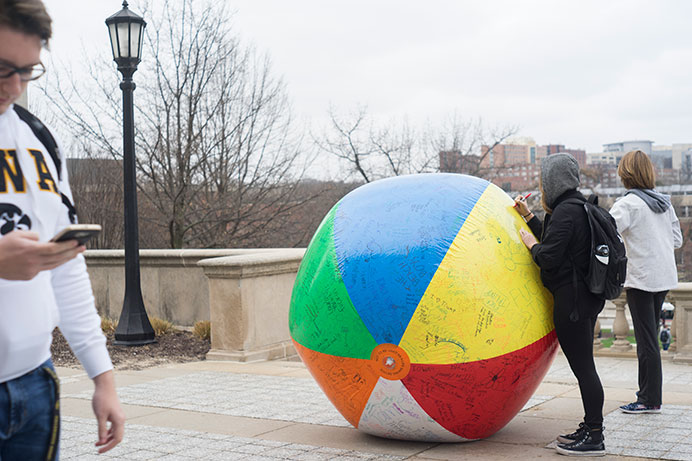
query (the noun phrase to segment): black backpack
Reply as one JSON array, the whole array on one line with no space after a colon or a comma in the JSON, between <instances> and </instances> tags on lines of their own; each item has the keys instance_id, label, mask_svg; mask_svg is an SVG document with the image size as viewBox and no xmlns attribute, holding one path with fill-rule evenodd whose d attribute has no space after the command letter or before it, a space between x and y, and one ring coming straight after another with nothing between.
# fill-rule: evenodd
<instances>
[{"instance_id":1,"label":"black backpack","mask_svg":"<svg viewBox=\"0 0 692 461\"><path fill-rule=\"evenodd\" d=\"M598 205L598 199L597 195L591 195L585 203L575 199L569 199L564 202L582 204L587 215L591 233L591 252L588 271L584 276L584 280L589 290L601 299L608 300L615 299L621 294L626 275L627 261L626 252L623 240L617 230L615 220L609 212Z\"/></svg>"},{"instance_id":2,"label":"black backpack","mask_svg":"<svg viewBox=\"0 0 692 461\"><path fill-rule=\"evenodd\" d=\"M42 121L26 109L14 103L14 110L22 121L26 123L40 142L44 145L55 165L58 175L58 180L62 179L61 158L57 143L51 132ZM69 198L63 193L58 191L61 197L63 204L67 207L69 219L73 224L77 222L77 211Z\"/></svg>"}]
</instances>

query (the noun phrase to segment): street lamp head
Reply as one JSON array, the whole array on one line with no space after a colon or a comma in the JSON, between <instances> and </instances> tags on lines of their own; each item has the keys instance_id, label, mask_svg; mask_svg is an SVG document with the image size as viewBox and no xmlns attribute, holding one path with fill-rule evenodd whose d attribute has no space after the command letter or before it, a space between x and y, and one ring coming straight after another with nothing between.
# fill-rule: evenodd
<instances>
[{"instance_id":1,"label":"street lamp head","mask_svg":"<svg viewBox=\"0 0 692 461\"><path fill-rule=\"evenodd\" d=\"M143 18L129 10L127 1L123 1L123 8L118 12L106 19L106 25L108 26L114 61L117 63L119 70L133 73L141 60L141 56L144 30L146 23Z\"/></svg>"}]
</instances>

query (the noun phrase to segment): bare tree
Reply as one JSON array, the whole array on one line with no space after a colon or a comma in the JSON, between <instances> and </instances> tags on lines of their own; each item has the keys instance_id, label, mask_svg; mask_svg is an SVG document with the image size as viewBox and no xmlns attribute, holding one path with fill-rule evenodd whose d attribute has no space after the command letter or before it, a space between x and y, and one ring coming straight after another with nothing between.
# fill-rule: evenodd
<instances>
[{"instance_id":1,"label":"bare tree","mask_svg":"<svg viewBox=\"0 0 692 461\"><path fill-rule=\"evenodd\" d=\"M371 120L365 107L361 107L346 116L339 116L333 108L329 110L329 127L318 137L313 136L314 142L321 151L330 153L350 165L350 173L360 177L366 182L385 177L436 171L453 171L485 177L491 175L491 171L482 167L482 160L486 154L481 152L481 146L490 143L491 149L516 132L516 128L492 129L485 128L480 120L476 121L463 120L455 114L447 119L440 128L429 126L424 130L414 130L406 120L399 123L377 124ZM444 168L445 153L454 158L454 164Z\"/></svg>"},{"instance_id":2,"label":"bare tree","mask_svg":"<svg viewBox=\"0 0 692 461\"><path fill-rule=\"evenodd\" d=\"M67 160L67 166L73 195L80 222L101 224L102 230L98 236L89 241L88 246L95 249L114 248L120 247L123 240L123 171L121 163L111 159L87 158L72 158Z\"/></svg>"},{"instance_id":3,"label":"bare tree","mask_svg":"<svg viewBox=\"0 0 692 461\"><path fill-rule=\"evenodd\" d=\"M440 154L440 168L448 171L468 174L492 180L503 166L485 166L486 157L499 145L517 132L517 128L513 126L503 127L486 127L481 119L465 119L454 113L446 118L441 127L429 129L428 141L433 151ZM444 154L448 154L447 158L453 159L452 164L443 165Z\"/></svg>"},{"instance_id":4,"label":"bare tree","mask_svg":"<svg viewBox=\"0 0 692 461\"><path fill-rule=\"evenodd\" d=\"M593 190L597 188L601 185L604 169L603 165L599 164L594 164L581 168L581 179L582 187L588 188Z\"/></svg>"},{"instance_id":5,"label":"bare tree","mask_svg":"<svg viewBox=\"0 0 692 461\"><path fill-rule=\"evenodd\" d=\"M148 22L144 53L153 61L153 66L142 65L135 79L139 82L136 94L136 148L140 207L152 213L145 218L168 234L168 245L173 248L188 246L211 247L239 245L251 239L258 229L280 228L293 208L314 197L296 196L294 192L304 168L299 162L301 158L300 141L292 132L292 120L284 83L272 75L268 59L258 57L252 49L241 46L231 26L230 17L224 2L183 0L176 2L165 0L154 11L142 3ZM92 84L96 91L84 91L79 80L72 79L67 90L58 84L44 89L66 126L89 145L89 151L120 159L119 132L121 116L120 101L112 78L103 78L104 68L113 75L112 63L90 69Z\"/></svg>"},{"instance_id":6,"label":"bare tree","mask_svg":"<svg viewBox=\"0 0 692 461\"><path fill-rule=\"evenodd\" d=\"M350 165L350 169L368 183L372 180L372 174L368 165L369 159L376 149L370 142L370 129L366 106L360 106L352 113L343 117L337 114L333 107L328 110L330 121L330 128L323 133L321 137L312 136L319 149L335 156Z\"/></svg>"}]
</instances>

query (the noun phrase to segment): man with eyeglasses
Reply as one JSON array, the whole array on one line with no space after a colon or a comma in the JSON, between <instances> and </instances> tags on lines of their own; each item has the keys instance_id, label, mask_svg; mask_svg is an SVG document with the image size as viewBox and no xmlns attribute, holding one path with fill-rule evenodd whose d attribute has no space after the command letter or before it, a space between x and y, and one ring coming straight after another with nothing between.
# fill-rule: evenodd
<instances>
[{"instance_id":1,"label":"man with eyeglasses","mask_svg":"<svg viewBox=\"0 0 692 461\"><path fill-rule=\"evenodd\" d=\"M122 441L125 418L116 393L112 368L82 253L86 249L75 241L51 243L50 238L70 223L70 212L60 196L71 197L64 158L59 173L46 147L37 137L33 129L19 117L15 102L26 89L29 81L39 78L46 71L40 60L41 51L51 38L51 20L41 0L0 0L0 460L58 459L59 423L59 384L49 355L53 329L58 326L94 383L92 406L98 422L97 448L100 453L109 450Z\"/></svg>"}]
</instances>

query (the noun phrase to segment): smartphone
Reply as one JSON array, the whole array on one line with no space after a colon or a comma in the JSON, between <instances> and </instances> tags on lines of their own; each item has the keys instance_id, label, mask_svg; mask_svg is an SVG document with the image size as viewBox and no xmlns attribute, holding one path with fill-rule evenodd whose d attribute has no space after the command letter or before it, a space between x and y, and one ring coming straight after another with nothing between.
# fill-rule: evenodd
<instances>
[{"instance_id":1,"label":"smartphone","mask_svg":"<svg viewBox=\"0 0 692 461\"><path fill-rule=\"evenodd\" d=\"M51 242L60 242L70 240L77 240L82 246L101 231L101 226L97 224L76 224L67 226L63 229L51 239Z\"/></svg>"}]
</instances>

